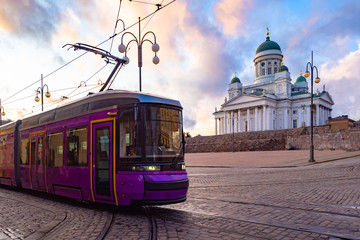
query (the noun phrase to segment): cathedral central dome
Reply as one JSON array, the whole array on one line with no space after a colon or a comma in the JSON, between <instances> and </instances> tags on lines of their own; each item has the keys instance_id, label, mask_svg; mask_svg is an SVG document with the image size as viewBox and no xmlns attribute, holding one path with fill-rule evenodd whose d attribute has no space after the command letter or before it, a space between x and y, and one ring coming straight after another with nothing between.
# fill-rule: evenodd
<instances>
[{"instance_id":1,"label":"cathedral central dome","mask_svg":"<svg viewBox=\"0 0 360 240\"><path fill-rule=\"evenodd\" d=\"M282 51L281 50L281 49L279 45L275 42L270 40L270 38L271 37L267 36L265 41L261 44L259 46L256 51L256 53L257 53L268 50L274 49Z\"/></svg>"}]
</instances>

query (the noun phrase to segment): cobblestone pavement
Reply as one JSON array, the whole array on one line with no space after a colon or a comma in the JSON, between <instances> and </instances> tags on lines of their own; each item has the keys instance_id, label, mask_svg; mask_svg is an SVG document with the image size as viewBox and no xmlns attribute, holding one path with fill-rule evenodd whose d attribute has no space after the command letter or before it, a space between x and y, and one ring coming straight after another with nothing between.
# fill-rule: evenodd
<instances>
[{"instance_id":1,"label":"cobblestone pavement","mask_svg":"<svg viewBox=\"0 0 360 240\"><path fill-rule=\"evenodd\" d=\"M58 200L52 197L0 188L0 239L208 239L360 239L360 156L337 161L301 167L271 168L211 167L189 167L190 188L187 202L165 206L141 207L123 207L117 208L91 204L86 204L62 199Z\"/></svg>"}]
</instances>

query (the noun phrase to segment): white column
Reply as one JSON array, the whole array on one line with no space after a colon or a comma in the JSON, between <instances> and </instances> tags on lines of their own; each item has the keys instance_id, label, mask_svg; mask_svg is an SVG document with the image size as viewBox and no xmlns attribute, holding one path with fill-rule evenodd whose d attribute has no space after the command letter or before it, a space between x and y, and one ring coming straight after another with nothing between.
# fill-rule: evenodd
<instances>
[{"instance_id":1,"label":"white column","mask_svg":"<svg viewBox=\"0 0 360 240\"><path fill-rule=\"evenodd\" d=\"M238 128L238 132L241 132L241 112L239 108L238 110L238 120L237 124Z\"/></svg>"},{"instance_id":2,"label":"white column","mask_svg":"<svg viewBox=\"0 0 360 240\"><path fill-rule=\"evenodd\" d=\"M318 103L316 106L316 125L320 125L320 106Z\"/></svg>"},{"instance_id":3,"label":"white column","mask_svg":"<svg viewBox=\"0 0 360 240\"><path fill-rule=\"evenodd\" d=\"M235 112L231 111L230 116L230 129L231 129L230 133L234 133L234 113Z\"/></svg>"},{"instance_id":4,"label":"white column","mask_svg":"<svg viewBox=\"0 0 360 240\"><path fill-rule=\"evenodd\" d=\"M274 116L273 115L273 109L269 106L268 110L267 117L268 130L274 130L273 121Z\"/></svg>"},{"instance_id":5,"label":"white column","mask_svg":"<svg viewBox=\"0 0 360 240\"><path fill-rule=\"evenodd\" d=\"M327 107L326 112L326 120L328 120L330 112L330 111Z\"/></svg>"},{"instance_id":6,"label":"white column","mask_svg":"<svg viewBox=\"0 0 360 240\"><path fill-rule=\"evenodd\" d=\"M324 118L325 116L324 120L324 124L326 124L326 122L328 119L327 114L328 116L328 110L326 107L324 110Z\"/></svg>"},{"instance_id":7,"label":"white column","mask_svg":"<svg viewBox=\"0 0 360 240\"><path fill-rule=\"evenodd\" d=\"M259 108L255 107L255 131L258 131L258 109Z\"/></svg>"},{"instance_id":8,"label":"white column","mask_svg":"<svg viewBox=\"0 0 360 240\"><path fill-rule=\"evenodd\" d=\"M298 110L298 114L297 127L300 128L302 123L302 110L300 107Z\"/></svg>"},{"instance_id":9,"label":"white column","mask_svg":"<svg viewBox=\"0 0 360 240\"><path fill-rule=\"evenodd\" d=\"M247 131L250 131L250 108L248 108L247 111Z\"/></svg>"},{"instance_id":10,"label":"white column","mask_svg":"<svg viewBox=\"0 0 360 240\"><path fill-rule=\"evenodd\" d=\"M220 123L219 129L220 127L220 134L224 134L224 123L223 125L224 119L222 118L220 118L220 122L219 125Z\"/></svg>"},{"instance_id":11,"label":"white column","mask_svg":"<svg viewBox=\"0 0 360 240\"><path fill-rule=\"evenodd\" d=\"M219 119L215 118L215 135L218 135L217 128L217 120Z\"/></svg>"},{"instance_id":12,"label":"white column","mask_svg":"<svg viewBox=\"0 0 360 240\"><path fill-rule=\"evenodd\" d=\"M264 105L263 108L263 130L267 130L266 123L266 119L267 121L266 116L266 105Z\"/></svg>"},{"instance_id":13,"label":"white column","mask_svg":"<svg viewBox=\"0 0 360 240\"><path fill-rule=\"evenodd\" d=\"M219 118L219 135L221 135L222 134L221 129L221 125L222 121L221 123L221 118Z\"/></svg>"},{"instance_id":14,"label":"white column","mask_svg":"<svg viewBox=\"0 0 360 240\"><path fill-rule=\"evenodd\" d=\"M227 114L225 110L224 115L224 134L228 133L227 132Z\"/></svg>"},{"instance_id":15,"label":"white column","mask_svg":"<svg viewBox=\"0 0 360 240\"><path fill-rule=\"evenodd\" d=\"M284 129L288 129L288 108L285 108L284 111Z\"/></svg>"}]
</instances>

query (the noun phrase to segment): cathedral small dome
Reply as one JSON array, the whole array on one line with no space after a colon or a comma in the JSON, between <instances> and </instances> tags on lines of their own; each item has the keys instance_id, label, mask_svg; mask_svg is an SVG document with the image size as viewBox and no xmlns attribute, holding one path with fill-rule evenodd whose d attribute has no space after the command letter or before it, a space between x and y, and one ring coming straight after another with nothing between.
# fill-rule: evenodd
<instances>
[{"instance_id":1,"label":"cathedral small dome","mask_svg":"<svg viewBox=\"0 0 360 240\"><path fill-rule=\"evenodd\" d=\"M300 76L296 79L296 83L303 82L307 82L306 78L303 76L302 77L302 73L300 73Z\"/></svg>"},{"instance_id":2,"label":"cathedral small dome","mask_svg":"<svg viewBox=\"0 0 360 240\"><path fill-rule=\"evenodd\" d=\"M239 78L235 77L231 80L231 84L236 83L236 82L241 83Z\"/></svg>"},{"instance_id":3,"label":"cathedral small dome","mask_svg":"<svg viewBox=\"0 0 360 240\"><path fill-rule=\"evenodd\" d=\"M283 65L283 61L282 64L277 70L277 72L289 71L287 67L288 66Z\"/></svg>"},{"instance_id":4,"label":"cathedral small dome","mask_svg":"<svg viewBox=\"0 0 360 240\"><path fill-rule=\"evenodd\" d=\"M236 78L236 74L235 72L235 77L231 80L230 84L237 83L241 83L240 79L237 77Z\"/></svg>"}]
</instances>

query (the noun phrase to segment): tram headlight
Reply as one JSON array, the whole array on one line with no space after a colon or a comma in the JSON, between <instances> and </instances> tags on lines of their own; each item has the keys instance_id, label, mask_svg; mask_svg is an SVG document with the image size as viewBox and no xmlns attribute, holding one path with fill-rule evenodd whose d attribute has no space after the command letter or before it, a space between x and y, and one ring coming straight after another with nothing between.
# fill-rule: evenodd
<instances>
[{"instance_id":1,"label":"tram headlight","mask_svg":"<svg viewBox=\"0 0 360 240\"><path fill-rule=\"evenodd\" d=\"M184 164L181 165L181 170L186 170L186 165Z\"/></svg>"},{"instance_id":2,"label":"tram headlight","mask_svg":"<svg viewBox=\"0 0 360 240\"><path fill-rule=\"evenodd\" d=\"M134 171L160 171L161 169L162 168L158 165L150 165L146 166L133 166L132 169Z\"/></svg>"}]
</instances>

